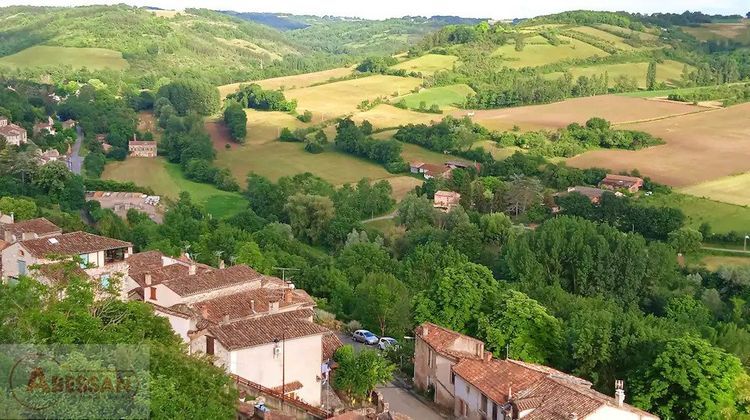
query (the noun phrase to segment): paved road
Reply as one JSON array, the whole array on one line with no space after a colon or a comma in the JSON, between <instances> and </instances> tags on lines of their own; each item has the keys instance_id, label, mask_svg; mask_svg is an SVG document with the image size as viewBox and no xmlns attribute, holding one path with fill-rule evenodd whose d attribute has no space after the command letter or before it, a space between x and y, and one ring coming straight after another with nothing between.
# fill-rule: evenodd
<instances>
[{"instance_id":1,"label":"paved road","mask_svg":"<svg viewBox=\"0 0 750 420\"><path fill-rule=\"evenodd\" d=\"M391 410L407 415L413 419L426 420L443 420L444 418L439 413L416 397L410 392L400 386L395 381L376 388L383 396L384 400L388 403ZM339 334L340 338L344 344L351 344L357 349L368 347L377 348L373 346L366 346L361 343L353 341L350 336Z\"/></svg>"},{"instance_id":2,"label":"paved road","mask_svg":"<svg viewBox=\"0 0 750 420\"><path fill-rule=\"evenodd\" d=\"M77 138L72 148L71 156L69 158L68 164L71 171L76 174L81 174L81 171L83 159L79 154L83 139L83 134L82 129L76 124Z\"/></svg>"}]
</instances>

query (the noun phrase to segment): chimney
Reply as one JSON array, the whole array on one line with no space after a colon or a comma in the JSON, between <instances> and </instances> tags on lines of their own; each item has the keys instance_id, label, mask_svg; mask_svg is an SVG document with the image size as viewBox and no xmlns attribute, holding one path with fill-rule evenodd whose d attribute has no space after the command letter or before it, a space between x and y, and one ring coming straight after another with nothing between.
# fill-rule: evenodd
<instances>
[{"instance_id":1,"label":"chimney","mask_svg":"<svg viewBox=\"0 0 750 420\"><path fill-rule=\"evenodd\" d=\"M225 267L225 263L223 259L220 259L219 262L219 269L224 269Z\"/></svg>"},{"instance_id":2,"label":"chimney","mask_svg":"<svg viewBox=\"0 0 750 420\"><path fill-rule=\"evenodd\" d=\"M201 317L204 319L208 319L209 316L208 311L206 306L201 306L200 309Z\"/></svg>"},{"instance_id":3,"label":"chimney","mask_svg":"<svg viewBox=\"0 0 750 420\"><path fill-rule=\"evenodd\" d=\"M615 380L615 400L618 406L618 407L622 407L624 403L625 398L624 385L624 381L622 380Z\"/></svg>"},{"instance_id":4,"label":"chimney","mask_svg":"<svg viewBox=\"0 0 750 420\"><path fill-rule=\"evenodd\" d=\"M508 386L508 393L507 397L508 401L512 400L512 396L513 396L512 392L512 388L510 384Z\"/></svg>"},{"instance_id":5,"label":"chimney","mask_svg":"<svg viewBox=\"0 0 750 420\"><path fill-rule=\"evenodd\" d=\"M568 420L578 420L578 416L576 412L572 412L568 414Z\"/></svg>"},{"instance_id":6,"label":"chimney","mask_svg":"<svg viewBox=\"0 0 750 420\"><path fill-rule=\"evenodd\" d=\"M484 357L484 361L488 361L487 362L491 361L493 356L492 352L486 351L485 350Z\"/></svg>"},{"instance_id":7,"label":"chimney","mask_svg":"<svg viewBox=\"0 0 750 420\"><path fill-rule=\"evenodd\" d=\"M189 266L189 275L195 275L196 273L196 265L191 263Z\"/></svg>"},{"instance_id":8,"label":"chimney","mask_svg":"<svg viewBox=\"0 0 750 420\"><path fill-rule=\"evenodd\" d=\"M283 290L283 299L285 303L290 304L292 301L292 289L288 288L287 288Z\"/></svg>"},{"instance_id":9,"label":"chimney","mask_svg":"<svg viewBox=\"0 0 750 420\"><path fill-rule=\"evenodd\" d=\"M145 273L144 275L144 279L146 286L150 286L152 283L152 278L151 273Z\"/></svg>"},{"instance_id":10,"label":"chimney","mask_svg":"<svg viewBox=\"0 0 750 420\"><path fill-rule=\"evenodd\" d=\"M255 301L253 300L251 300L250 303L251 312L254 314L255 314Z\"/></svg>"},{"instance_id":11,"label":"chimney","mask_svg":"<svg viewBox=\"0 0 750 420\"><path fill-rule=\"evenodd\" d=\"M279 307L279 302L277 301L273 302L270 302L269 305L269 312L273 313L278 311Z\"/></svg>"},{"instance_id":12,"label":"chimney","mask_svg":"<svg viewBox=\"0 0 750 420\"><path fill-rule=\"evenodd\" d=\"M225 313L222 320L223 324L228 324L229 322L229 315L226 313Z\"/></svg>"}]
</instances>

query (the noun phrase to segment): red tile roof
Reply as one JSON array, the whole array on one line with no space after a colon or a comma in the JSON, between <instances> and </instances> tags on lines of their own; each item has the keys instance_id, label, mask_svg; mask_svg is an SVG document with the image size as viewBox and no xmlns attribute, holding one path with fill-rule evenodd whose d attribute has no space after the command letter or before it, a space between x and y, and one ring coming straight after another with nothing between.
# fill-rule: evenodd
<instances>
[{"instance_id":1,"label":"red tile roof","mask_svg":"<svg viewBox=\"0 0 750 420\"><path fill-rule=\"evenodd\" d=\"M297 381L292 381L294 382L287 383L282 387L283 386L279 386L272 388L271 389L271 390L277 393L282 393L282 389L285 394L287 393L296 391L303 388L303 384L301 382Z\"/></svg>"},{"instance_id":2,"label":"red tile roof","mask_svg":"<svg viewBox=\"0 0 750 420\"><path fill-rule=\"evenodd\" d=\"M231 321L259 314L269 313L271 302L278 302L280 309L294 306L303 307L312 307L316 304L304 290L283 288L258 288L195 303L193 307L209 321L219 323L226 314ZM286 292L288 301L284 299Z\"/></svg>"},{"instance_id":3,"label":"red tile roof","mask_svg":"<svg viewBox=\"0 0 750 420\"><path fill-rule=\"evenodd\" d=\"M326 335L323 336L322 343L322 360L323 362L327 360L332 359L334 354L343 344L339 337L333 332L329 331Z\"/></svg>"},{"instance_id":4,"label":"red tile roof","mask_svg":"<svg viewBox=\"0 0 750 420\"><path fill-rule=\"evenodd\" d=\"M130 140L128 145L139 146L151 146L156 147L157 144L156 141L146 141Z\"/></svg>"},{"instance_id":5,"label":"red tile roof","mask_svg":"<svg viewBox=\"0 0 750 420\"><path fill-rule=\"evenodd\" d=\"M464 339L473 342L478 345L483 345L482 341L476 339L456 332L442 327L432 323L424 323L416 328L416 336L423 340L438 353L458 358L475 358L480 359L481 357L475 353L468 353L470 352L456 350L453 346L458 339Z\"/></svg>"},{"instance_id":6,"label":"red tile roof","mask_svg":"<svg viewBox=\"0 0 750 420\"><path fill-rule=\"evenodd\" d=\"M614 399L591 389L591 383L585 380L545 366L508 359L477 360L463 359L452 368L455 373L476 388L494 402L501 404L510 403L514 405L517 411L534 410L523 418L535 420L551 420L568 419L573 412L581 419L604 405L618 407ZM620 409L637 413L647 417L655 417L634 407L624 404Z\"/></svg>"},{"instance_id":7,"label":"red tile roof","mask_svg":"<svg viewBox=\"0 0 750 420\"><path fill-rule=\"evenodd\" d=\"M38 258L43 258L49 255L62 255L67 256L113 249L131 247L131 243L115 239L92 234L85 232L74 232L46 238L43 238L20 241L19 243L34 256Z\"/></svg>"},{"instance_id":8,"label":"red tile roof","mask_svg":"<svg viewBox=\"0 0 750 420\"><path fill-rule=\"evenodd\" d=\"M167 280L163 284L168 287L180 296L189 296L236 285L256 280L260 282L263 276L249 267L244 265L237 265L219 270L209 270L191 275L185 275Z\"/></svg>"},{"instance_id":9,"label":"red tile roof","mask_svg":"<svg viewBox=\"0 0 750 420\"><path fill-rule=\"evenodd\" d=\"M58 234L62 234L62 229L45 218L36 218L0 226L0 230L10 232L10 233L19 237L24 233L33 233L40 236L45 235Z\"/></svg>"},{"instance_id":10,"label":"red tile roof","mask_svg":"<svg viewBox=\"0 0 750 420\"><path fill-rule=\"evenodd\" d=\"M284 336L286 340L308 336L326 334L331 331L308 320L315 314L310 308L301 310L281 313L220 325L210 326L207 331L218 340L227 350L234 350L271 343Z\"/></svg>"}]
</instances>

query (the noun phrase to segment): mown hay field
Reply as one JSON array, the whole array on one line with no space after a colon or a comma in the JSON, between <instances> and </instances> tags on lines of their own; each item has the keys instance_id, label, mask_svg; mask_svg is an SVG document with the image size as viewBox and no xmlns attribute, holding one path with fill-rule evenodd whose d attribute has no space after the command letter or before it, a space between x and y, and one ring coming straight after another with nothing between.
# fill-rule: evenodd
<instances>
[{"instance_id":1,"label":"mown hay field","mask_svg":"<svg viewBox=\"0 0 750 420\"><path fill-rule=\"evenodd\" d=\"M699 197L703 197L718 201L739 205L746 206L750 205L750 173L743 174L724 177L704 182L694 185L686 187L680 189L681 192Z\"/></svg>"},{"instance_id":2,"label":"mown hay field","mask_svg":"<svg viewBox=\"0 0 750 420\"><path fill-rule=\"evenodd\" d=\"M507 44L500 47L493 52L492 56L502 56L506 61L502 64L512 68L535 67L550 64L569 59L583 59L595 56L606 57L609 53L579 40L559 35L559 39L564 42L556 46L549 44L546 39L540 36L535 36L527 39L525 47L520 52L515 50L515 43Z\"/></svg>"},{"instance_id":3,"label":"mown hay field","mask_svg":"<svg viewBox=\"0 0 750 420\"><path fill-rule=\"evenodd\" d=\"M265 89L295 89L308 87L314 84L324 83L332 79L349 76L352 72L352 68L337 68L321 71L296 75L272 78L256 81L251 81L235 83L219 86L219 91L222 98L239 90L240 85L245 84L257 83Z\"/></svg>"},{"instance_id":4,"label":"mown hay field","mask_svg":"<svg viewBox=\"0 0 750 420\"><path fill-rule=\"evenodd\" d=\"M747 228L750 224L750 208L716 201L675 192L670 194L656 194L652 196L639 198L639 202L646 205L677 208L683 211L686 217L686 226L697 229L704 223L709 223L714 233L727 233L731 231L747 232Z\"/></svg>"},{"instance_id":5,"label":"mown hay field","mask_svg":"<svg viewBox=\"0 0 750 420\"><path fill-rule=\"evenodd\" d=\"M441 121L444 115L440 114L424 113L402 109L391 105L381 104L368 111L356 113L352 117L353 121L360 123L365 120L369 121L376 129L395 128L401 125L412 124L419 124L421 123L428 124Z\"/></svg>"},{"instance_id":6,"label":"mown hay field","mask_svg":"<svg viewBox=\"0 0 750 420\"><path fill-rule=\"evenodd\" d=\"M331 83L299 89L290 90L285 93L287 99L296 99L298 102L297 111L309 110L325 119L329 119L334 117L356 112L361 102L365 100L374 100L381 97L389 98L406 94L421 84L421 80L416 78L391 76L387 75L375 75L366 77Z\"/></svg>"},{"instance_id":7,"label":"mown hay field","mask_svg":"<svg viewBox=\"0 0 750 420\"><path fill-rule=\"evenodd\" d=\"M458 57L451 55L427 54L417 58L404 61L391 67L392 68L398 70L404 70L408 72L420 72L426 75L430 75L441 70L452 69L454 65L458 60Z\"/></svg>"},{"instance_id":8,"label":"mown hay field","mask_svg":"<svg viewBox=\"0 0 750 420\"><path fill-rule=\"evenodd\" d=\"M0 58L0 64L16 68L42 67L49 66L70 66L74 68L86 68L90 70L99 70L103 69L122 70L128 68L128 63L122 56L122 52L101 48L82 48L51 46L33 46L11 55Z\"/></svg>"},{"instance_id":9,"label":"mown hay field","mask_svg":"<svg viewBox=\"0 0 750 420\"><path fill-rule=\"evenodd\" d=\"M684 187L701 183L719 178L750 171L750 103L712 110L669 118L631 124L622 124L619 128L645 131L663 139L666 144L636 151L614 150L598 150L585 153L568 160L569 165L580 167L603 167L618 171L637 169L644 175L648 176L659 182L676 187Z\"/></svg>"},{"instance_id":10,"label":"mown hay field","mask_svg":"<svg viewBox=\"0 0 750 420\"><path fill-rule=\"evenodd\" d=\"M589 26L579 26L570 28L571 30L588 35L595 37L601 40L610 44L616 48L623 51L632 51L636 49L630 45L626 44L621 37L597 28Z\"/></svg>"},{"instance_id":11,"label":"mown hay field","mask_svg":"<svg viewBox=\"0 0 750 420\"><path fill-rule=\"evenodd\" d=\"M657 101L613 95L604 95L591 97L576 98L549 104L500 109L468 111L464 110L451 112L452 115L459 117L473 113L472 120L490 129L497 130L507 130L516 125L522 130L555 129L563 127L573 122L583 123L590 118L595 117L605 118L614 124L647 120L704 111L704 108L687 104Z\"/></svg>"},{"instance_id":12,"label":"mown hay field","mask_svg":"<svg viewBox=\"0 0 750 420\"><path fill-rule=\"evenodd\" d=\"M623 76L636 79L639 88L646 88L646 75L648 67L648 62L638 62L636 63L626 63L579 67L570 67L569 70L575 80L581 76L591 77L594 76L602 77L606 72L608 75L610 87L614 86L618 77ZM658 63L656 75L657 82L664 82L673 86L681 80L684 63L671 60L666 60L662 63ZM563 76L563 73L557 72L544 75L548 78L558 78Z\"/></svg>"}]
</instances>

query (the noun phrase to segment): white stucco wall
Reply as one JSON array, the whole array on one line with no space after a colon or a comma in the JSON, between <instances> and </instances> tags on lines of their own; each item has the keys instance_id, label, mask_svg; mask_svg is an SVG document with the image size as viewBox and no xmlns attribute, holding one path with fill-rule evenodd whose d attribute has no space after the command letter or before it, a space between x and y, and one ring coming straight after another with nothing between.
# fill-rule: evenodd
<instances>
[{"instance_id":1,"label":"white stucco wall","mask_svg":"<svg viewBox=\"0 0 750 420\"><path fill-rule=\"evenodd\" d=\"M164 307L169 307L183 302L182 298L173 291L163 284L159 284L155 286L152 286L156 288L156 299L154 300L150 299L151 294L150 293L150 286L146 286L144 289L144 300L148 302L152 302Z\"/></svg>"},{"instance_id":2,"label":"white stucco wall","mask_svg":"<svg viewBox=\"0 0 750 420\"><path fill-rule=\"evenodd\" d=\"M167 314L162 312L155 308L154 312L157 315L167 318L174 332L180 336L185 343L189 343L190 341L187 333L191 328L191 323L190 319L182 318L171 314Z\"/></svg>"},{"instance_id":3,"label":"white stucco wall","mask_svg":"<svg viewBox=\"0 0 750 420\"><path fill-rule=\"evenodd\" d=\"M462 418L473 419L479 419L480 415L479 411L481 403L481 394L478 389L468 383L456 374L455 381L455 407L454 414L458 417L460 417L460 400L467 404L468 407L467 416ZM491 401L488 397L488 406L491 406Z\"/></svg>"},{"instance_id":4,"label":"white stucco wall","mask_svg":"<svg viewBox=\"0 0 750 420\"><path fill-rule=\"evenodd\" d=\"M638 413L632 412L624 409L608 406L603 406L584 418L587 420L656 420L657 416L642 416Z\"/></svg>"}]
</instances>

